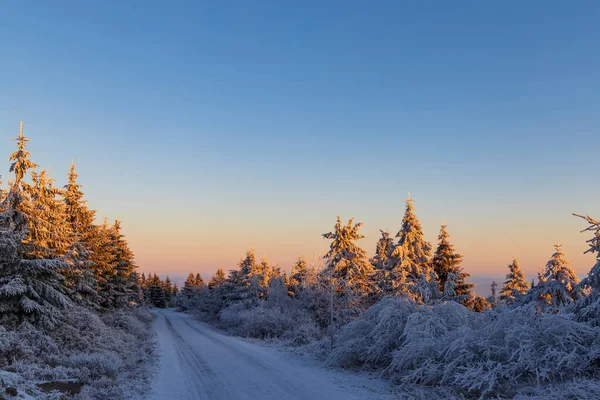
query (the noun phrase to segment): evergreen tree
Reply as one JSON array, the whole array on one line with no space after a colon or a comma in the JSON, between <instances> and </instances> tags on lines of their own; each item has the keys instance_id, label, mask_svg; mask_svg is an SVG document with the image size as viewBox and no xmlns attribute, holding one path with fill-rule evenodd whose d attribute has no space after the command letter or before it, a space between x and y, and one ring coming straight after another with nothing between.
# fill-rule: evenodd
<instances>
[{"instance_id":1,"label":"evergreen tree","mask_svg":"<svg viewBox=\"0 0 600 400\"><path fill-rule=\"evenodd\" d=\"M555 251L551 258L546 265L544 276L544 281L532 290L534 298L543 300L545 303L557 306L568 304L573 302L575 297L575 289L579 282L579 279L574 271L570 266L570 262L566 259L564 254L560 245L555 245Z\"/></svg>"},{"instance_id":2,"label":"evergreen tree","mask_svg":"<svg viewBox=\"0 0 600 400\"><path fill-rule=\"evenodd\" d=\"M378 290L378 296L394 294L395 289L392 272L392 255L394 248L393 238L391 238L389 232L381 231L382 237L378 240L374 257L370 260L375 272L373 278Z\"/></svg>"},{"instance_id":3,"label":"evergreen tree","mask_svg":"<svg viewBox=\"0 0 600 400\"><path fill-rule=\"evenodd\" d=\"M117 220L109 231L110 248L112 252L112 266L108 280L109 280L108 291L107 296L112 306L118 308L123 307L128 305L132 293L136 292L135 274L132 279L132 274L137 268L134 263L133 254L124 236L121 231L121 222Z\"/></svg>"},{"instance_id":4,"label":"evergreen tree","mask_svg":"<svg viewBox=\"0 0 600 400\"><path fill-rule=\"evenodd\" d=\"M237 274L235 274L235 285L230 293L226 294L229 302L241 302L247 305L252 304L266 295L268 288L263 286L264 278L264 265L257 265L254 250L247 250L246 256L240 261Z\"/></svg>"},{"instance_id":5,"label":"evergreen tree","mask_svg":"<svg viewBox=\"0 0 600 400\"><path fill-rule=\"evenodd\" d=\"M423 287L425 280L428 284L434 276L431 272L431 268L429 260L431 253L431 244L425 241L423 232L419 221L414 213L414 209L413 200L409 198L406 202L406 209L401 228L397 234L398 242L392 253L392 262L393 264L391 273L393 285L392 291L396 294L410 292L416 294L417 290L417 286Z\"/></svg>"},{"instance_id":6,"label":"evergreen tree","mask_svg":"<svg viewBox=\"0 0 600 400\"><path fill-rule=\"evenodd\" d=\"M66 275L68 285L72 291L74 300L80 304L90 307L97 307L98 298L96 277L94 273L92 257L92 242L97 236L97 228L94 224L95 211L88 208L80 185L77 181L78 177L75 168L74 160L72 161L68 176L68 182L62 193L64 200L65 212L72 236L71 243L66 258L70 265L69 271ZM145 276L142 276L142 291L145 287Z\"/></svg>"},{"instance_id":7,"label":"evergreen tree","mask_svg":"<svg viewBox=\"0 0 600 400\"><path fill-rule=\"evenodd\" d=\"M465 279L471 275L462 271L461 265L462 255L455 252L454 247L449 241L449 235L446 228L446 225L442 225L439 236L439 242L433 257L432 264L434 270L437 275L437 278L440 285L440 289L446 292L446 282L450 274L454 275L452 284L455 297L461 297L465 298L469 296L474 285L465 283Z\"/></svg>"},{"instance_id":8,"label":"evergreen tree","mask_svg":"<svg viewBox=\"0 0 600 400\"><path fill-rule=\"evenodd\" d=\"M177 296L179 292L179 289L177 284L175 283L174 282L172 290L172 294L173 296Z\"/></svg>"},{"instance_id":9,"label":"evergreen tree","mask_svg":"<svg viewBox=\"0 0 600 400\"><path fill-rule=\"evenodd\" d=\"M193 273L190 272L184 283L184 286L181 292L182 296L183 296L188 299L190 299L193 295L193 289L196 285L196 280Z\"/></svg>"},{"instance_id":10,"label":"evergreen tree","mask_svg":"<svg viewBox=\"0 0 600 400\"><path fill-rule=\"evenodd\" d=\"M208 288L212 290L218 288L222 286L226 283L226 277L224 272L223 269L219 268L216 272L211 278L208 283Z\"/></svg>"},{"instance_id":11,"label":"evergreen tree","mask_svg":"<svg viewBox=\"0 0 600 400\"><path fill-rule=\"evenodd\" d=\"M102 308L109 308L113 306L115 295L113 275L115 274L116 255L113 246L115 245L114 234L108 226L105 218L102 225L94 227L93 239L90 243L91 247L90 260L93 263L92 268L97 285L98 294L100 295L99 304Z\"/></svg>"},{"instance_id":12,"label":"evergreen tree","mask_svg":"<svg viewBox=\"0 0 600 400\"><path fill-rule=\"evenodd\" d=\"M506 277L506 280L500 294L501 299L509 302L514 301L518 297L526 293L529 289L529 284L526 280L525 275L520 268L518 261L515 258L512 263L508 266L509 272Z\"/></svg>"},{"instance_id":13,"label":"evergreen tree","mask_svg":"<svg viewBox=\"0 0 600 400\"><path fill-rule=\"evenodd\" d=\"M168 275L163 283L163 289L165 293L165 300L168 304L173 296L173 290L172 283L169 276Z\"/></svg>"},{"instance_id":14,"label":"evergreen tree","mask_svg":"<svg viewBox=\"0 0 600 400\"><path fill-rule=\"evenodd\" d=\"M55 327L59 321L61 308L68 307L70 303L65 293L64 277L58 272L66 266L61 260L43 259L23 259L26 254L23 242L27 237L29 217L27 212L32 210L26 190L28 186L22 181L29 169L35 168L35 164L29 160L29 154L26 150L27 139L23 135L21 122L21 129L18 139L18 150L9 157L12 162L10 171L15 173L15 179L12 183L5 202L4 211L0 216L0 324L13 327L24 321L30 321L49 329Z\"/></svg>"},{"instance_id":15,"label":"evergreen tree","mask_svg":"<svg viewBox=\"0 0 600 400\"><path fill-rule=\"evenodd\" d=\"M195 283L194 286L199 287L204 287L205 285L204 281L200 274L198 273L197 273L194 280Z\"/></svg>"},{"instance_id":16,"label":"evergreen tree","mask_svg":"<svg viewBox=\"0 0 600 400\"><path fill-rule=\"evenodd\" d=\"M153 283L149 288L150 303L154 306L160 308L165 308L166 305L165 293L159 282L157 285Z\"/></svg>"},{"instance_id":17,"label":"evergreen tree","mask_svg":"<svg viewBox=\"0 0 600 400\"><path fill-rule=\"evenodd\" d=\"M314 268L308 265L306 260L304 256L301 256L292 266L291 271L291 275L288 284L289 290L292 295L296 295L307 288L309 285L313 284L316 277L316 272Z\"/></svg>"},{"instance_id":18,"label":"evergreen tree","mask_svg":"<svg viewBox=\"0 0 600 400\"><path fill-rule=\"evenodd\" d=\"M355 315L367 306L367 299L373 290L370 278L373 273L373 266L368 262L366 253L356 242L365 237L358 232L363 223L353 223L352 217L347 224L343 225L341 219L338 215L334 231L323 234L323 237L332 241L328 252L325 256L326 266L322 273L329 277L340 309L342 322L347 321L347 317Z\"/></svg>"}]
</instances>

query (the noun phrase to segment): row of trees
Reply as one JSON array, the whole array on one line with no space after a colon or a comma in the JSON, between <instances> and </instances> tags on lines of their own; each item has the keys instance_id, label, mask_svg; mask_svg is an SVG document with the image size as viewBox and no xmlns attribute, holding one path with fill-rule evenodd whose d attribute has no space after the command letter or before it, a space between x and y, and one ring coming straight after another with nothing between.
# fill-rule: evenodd
<instances>
[{"instance_id":1,"label":"row of trees","mask_svg":"<svg viewBox=\"0 0 600 400\"><path fill-rule=\"evenodd\" d=\"M406 209L401 228L396 235L397 240L392 239L388 232L383 232L377 244L375 254L371 260L357 242L364 237L359 231L362 223L355 223L351 218L346 224L338 217L333 231L322 236L331 241L330 248L324 258L325 266L317 270L315 263L309 264L303 256L293 265L289 276L276 266L270 266L265 258L257 262L254 251L250 250L240 262L237 269L230 270L227 277L222 269L218 270L207 284L190 274L178 299L178 305L183 308L199 310L214 318L225 308L249 309L284 295L283 302L307 310L321 327L344 324L383 298L404 295L419 303L453 300L479 312L491 305L485 299L472 293L473 285L466 282L469 275L461 267L462 256L456 252L450 241L446 225L441 227L438 245L433 253L431 243L425 241L421 225L414 212L413 200L406 201Z\"/></svg>"},{"instance_id":2,"label":"row of trees","mask_svg":"<svg viewBox=\"0 0 600 400\"><path fill-rule=\"evenodd\" d=\"M503 304L534 302L542 306L562 307L587 294L579 286L579 280L559 245L543 270L538 273L538 284L528 283L516 259L509 265L509 272L500 293L496 295L496 283L492 283L492 295L486 299L473 293L473 285L466 281L470 275L461 268L462 257L453 247L446 225L441 226L436 249L426 241L419 221L414 212L414 201L409 198L406 202L406 210L395 241L388 232L382 231L373 257L369 259L366 252L357 242L364 237L359 231L361 224L350 219L346 224L338 217L333 231L323 234L324 238L331 240L330 248L324 258L325 266L318 270L301 256L293 266L289 277L277 267L270 267L266 259L257 262L254 252L249 250L236 269L230 270L227 276L220 268L206 285L199 275L190 274L178 300L179 307L199 310L215 317L225 308L241 304L247 309L267 300L274 290L280 295L282 287L291 299L302 299L302 307L310 310L321 325L344 324L385 297L407 296L416 303L433 304L452 300L477 312Z\"/></svg>"},{"instance_id":3,"label":"row of trees","mask_svg":"<svg viewBox=\"0 0 600 400\"><path fill-rule=\"evenodd\" d=\"M143 272L140 278L140 286L142 294L143 303L161 308L167 307L179 292L179 289L176 283L172 283L170 277L168 276L163 280L156 274L149 274L147 278Z\"/></svg>"},{"instance_id":4,"label":"row of trees","mask_svg":"<svg viewBox=\"0 0 600 400\"><path fill-rule=\"evenodd\" d=\"M10 157L10 171L13 175L8 190L0 190L0 323L5 326L15 326L25 320L38 323L47 328L54 327L62 314L61 310L75 303L96 310L104 310L124 307L141 300L141 292L133 254L123 234L120 222L95 224L96 211L89 208L85 199L73 161L68 176L68 183L62 188L56 187L53 178L31 160L31 156L27 149L29 139L23 135L23 123L16 139L17 149Z\"/></svg>"}]
</instances>

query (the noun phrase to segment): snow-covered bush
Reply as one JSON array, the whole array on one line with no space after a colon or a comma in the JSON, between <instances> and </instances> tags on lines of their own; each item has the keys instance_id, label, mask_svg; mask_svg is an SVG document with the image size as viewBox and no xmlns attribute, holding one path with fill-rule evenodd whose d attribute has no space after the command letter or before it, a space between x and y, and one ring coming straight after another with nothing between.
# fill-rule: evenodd
<instances>
[{"instance_id":1,"label":"snow-covered bush","mask_svg":"<svg viewBox=\"0 0 600 400\"><path fill-rule=\"evenodd\" d=\"M538 313L534 307L506 308L479 314L449 304L422 309L410 317L405 329L402 346L395 351L391 369L395 381L424 385L453 387L457 394L485 398L497 396L512 397L518 395L523 388L544 386L550 384L567 383L576 378L594 378L598 373L596 365L600 359L599 330L586 324L574 321L567 315Z\"/></svg>"},{"instance_id":2,"label":"snow-covered bush","mask_svg":"<svg viewBox=\"0 0 600 400\"><path fill-rule=\"evenodd\" d=\"M22 324L17 331L0 331L0 370L5 370L31 382L69 380L83 385L81 393L75 398L82 400L106 398L117 399L125 399L143 393L148 383L150 362L154 356L154 337L149 325L152 315L146 310L117 311L100 315L83 308L75 308L63 322L54 331L44 331L39 327L26 323ZM37 398L50 399L49 395L42 396Z\"/></svg>"},{"instance_id":3,"label":"snow-covered bush","mask_svg":"<svg viewBox=\"0 0 600 400\"><path fill-rule=\"evenodd\" d=\"M330 364L346 366L368 365L375 366L382 366L389 365L393 351L399 347L406 323L410 315L416 312L418 306L410 297L391 297L384 299L367 310L362 317L351 322L344 327L336 339L334 348L327 360Z\"/></svg>"}]
</instances>

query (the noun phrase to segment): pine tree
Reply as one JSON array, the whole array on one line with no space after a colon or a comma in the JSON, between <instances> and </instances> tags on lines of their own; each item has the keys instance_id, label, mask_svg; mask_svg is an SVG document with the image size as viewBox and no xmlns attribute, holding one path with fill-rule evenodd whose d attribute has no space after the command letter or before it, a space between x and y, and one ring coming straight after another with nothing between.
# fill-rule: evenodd
<instances>
[{"instance_id":1,"label":"pine tree","mask_svg":"<svg viewBox=\"0 0 600 400\"><path fill-rule=\"evenodd\" d=\"M181 295L188 299L190 299L193 295L193 289L196 285L196 280L193 273L190 272L184 283L184 286L181 292Z\"/></svg>"},{"instance_id":2,"label":"pine tree","mask_svg":"<svg viewBox=\"0 0 600 400\"><path fill-rule=\"evenodd\" d=\"M308 265L306 260L304 256L301 256L292 266L291 271L291 275L288 282L289 291L290 291L292 295L296 295L306 289L309 285L313 284L316 278L316 272L314 268Z\"/></svg>"},{"instance_id":3,"label":"pine tree","mask_svg":"<svg viewBox=\"0 0 600 400\"><path fill-rule=\"evenodd\" d=\"M414 213L414 209L413 200L409 198L406 202L406 209L401 228L397 234L398 242L392 253L392 262L393 264L391 273L393 285L393 290L394 294L410 292L416 294L417 290L417 286L423 286L423 279L428 282L432 279L431 268L429 260L431 253L431 244L425 241L423 232L419 221Z\"/></svg>"},{"instance_id":4,"label":"pine tree","mask_svg":"<svg viewBox=\"0 0 600 400\"><path fill-rule=\"evenodd\" d=\"M392 272L392 268L393 264L391 259L394 248L393 240L388 232L380 230L382 237L378 240L374 257L370 260L375 272L373 278L378 290L377 294L379 297L395 293Z\"/></svg>"},{"instance_id":5,"label":"pine tree","mask_svg":"<svg viewBox=\"0 0 600 400\"><path fill-rule=\"evenodd\" d=\"M363 223L353 223L353 217L343 226L340 216L338 216L334 231L323 234L324 238L332 240L329 251L325 256L326 266L322 273L330 278L341 313L340 315L342 322L347 321L348 317L355 315L367 306L367 299L373 290L373 286L370 279L373 273L373 266L368 262L366 253L356 242L365 237L358 232Z\"/></svg>"},{"instance_id":6,"label":"pine tree","mask_svg":"<svg viewBox=\"0 0 600 400\"><path fill-rule=\"evenodd\" d=\"M173 285L172 294L173 296L177 296L179 292L179 289L177 284L175 282Z\"/></svg>"},{"instance_id":7,"label":"pine tree","mask_svg":"<svg viewBox=\"0 0 600 400\"><path fill-rule=\"evenodd\" d=\"M72 291L74 300L80 304L93 308L97 307L99 300L96 286L97 284L93 266L92 255L93 242L98 228L94 226L95 210L88 209L81 187L77 182L78 176L75 169L75 164L72 160L68 176L68 182L62 192L67 219L72 235L71 244L67 252L66 259L70 265L69 272L66 276L68 285ZM145 287L145 276L142 276L142 291Z\"/></svg>"},{"instance_id":8,"label":"pine tree","mask_svg":"<svg viewBox=\"0 0 600 400\"><path fill-rule=\"evenodd\" d=\"M216 272L211 278L208 283L208 288L212 290L218 288L222 286L226 283L226 277L224 272L223 269L219 268Z\"/></svg>"},{"instance_id":9,"label":"pine tree","mask_svg":"<svg viewBox=\"0 0 600 400\"><path fill-rule=\"evenodd\" d=\"M200 274L198 273L197 273L194 280L194 286L199 287L204 287L205 285L204 281Z\"/></svg>"},{"instance_id":10,"label":"pine tree","mask_svg":"<svg viewBox=\"0 0 600 400\"><path fill-rule=\"evenodd\" d=\"M160 308L165 308L166 305L165 293L159 282L158 284L152 284L149 288L150 303L154 306Z\"/></svg>"},{"instance_id":11,"label":"pine tree","mask_svg":"<svg viewBox=\"0 0 600 400\"><path fill-rule=\"evenodd\" d=\"M97 285L98 293L100 297L99 302L99 306L106 309L112 307L115 293L113 285L114 281L112 277L115 273L116 255L113 247L115 243L114 236L105 219L102 225L93 227L93 238L90 242L91 248L90 261L93 263L92 268Z\"/></svg>"},{"instance_id":12,"label":"pine tree","mask_svg":"<svg viewBox=\"0 0 600 400\"><path fill-rule=\"evenodd\" d=\"M600 221L587 216L572 214L585 220L590 225L581 232L593 232L593 237L587 241L589 247L584 253L594 253L596 256L596 262L589 272L587 277L580 282L578 290L583 293L587 293L587 296L583 296L578 300L575 308L577 320L586 322L596 327L600 326Z\"/></svg>"},{"instance_id":13,"label":"pine tree","mask_svg":"<svg viewBox=\"0 0 600 400\"><path fill-rule=\"evenodd\" d=\"M461 296L464 300L469 296L474 285L465 283L465 279L471 275L462 271L461 265L462 255L455 252L454 247L449 241L449 235L447 231L446 225L442 225L439 236L439 242L433 257L432 264L442 291L446 292L446 281L451 273L453 276L453 290L455 294L455 300Z\"/></svg>"},{"instance_id":14,"label":"pine tree","mask_svg":"<svg viewBox=\"0 0 600 400\"><path fill-rule=\"evenodd\" d=\"M241 302L249 306L266 295L268 288L262 285L264 278L264 265L257 265L254 250L247 250L246 256L240 261L237 273L233 276L235 279L235 285L230 293L227 294L227 300L230 302Z\"/></svg>"},{"instance_id":15,"label":"pine tree","mask_svg":"<svg viewBox=\"0 0 600 400\"><path fill-rule=\"evenodd\" d=\"M543 283L537 284L539 285L531 290L535 292L534 297L552 305L557 306L573 303L575 296L575 289L579 282L579 279L574 271L570 266L570 262L566 259L564 254L560 245L555 245L555 252L546 265Z\"/></svg>"},{"instance_id":16,"label":"pine tree","mask_svg":"<svg viewBox=\"0 0 600 400\"><path fill-rule=\"evenodd\" d=\"M66 266L61 260L43 259L23 259L27 254L22 242L27 238L29 217L27 212L32 210L26 190L28 186L22 181L29 169L35 168L35 164L29 160L29 154L26 150L27 139L23 135L21 122L21 129L18 139L18 150L9 157L12 162L10 171L15 173L15 179L12 183L5 202L4 211L0 216L0 324L13 327L24 321L34 322L49 330L58 324L60 317L60 309L67 307L71 304L65 294L64 277L58 272Z\"/></svg>"},{"instance_id":17,"label":"pine tree","mask_svg":"<svg viewBox=\"0 0 600 400\"><path fill-rule=\"evenodd\" d=\"M117 220L109 231L110 248L112 252L112 263L110 273L108 277L109 282L107 296L112 307L119 308L127 306L132 294L135 290L136 282L131 277L136 268L133 257L134 257L124 236L121 231L121 222Z\"/></svg>"},{"instance_id":18,"label":"pine tree","mask_svg":"<svg viewBox=\"0 0 600 400\"><path fill-rule=\"evenodd\" d=\"M165 300L168 304L173 296L173 290L172 283L169 276L168 275L162 285L165 293Z\"/></svg>"},{"instance_id":19,"label":"pine tree","mask_svg":"<svg viewBox=\"0 0 600 400\"><path fill-rule=\"evenodd\" d=\"M526 293L529 289L529 284L526 280L525 275L520 268L518 261L515 258L512 263L508 266L509 272L506 277L506 280L500 294L501 299L509 302L514 301L517 297L522 295Z\"/></svg>"}]
</instances>

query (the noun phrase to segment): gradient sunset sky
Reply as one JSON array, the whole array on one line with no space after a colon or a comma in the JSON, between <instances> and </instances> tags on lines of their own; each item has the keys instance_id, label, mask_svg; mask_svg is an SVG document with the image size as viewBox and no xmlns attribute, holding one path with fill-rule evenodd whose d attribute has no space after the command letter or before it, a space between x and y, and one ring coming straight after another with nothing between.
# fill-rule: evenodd
<instances>
[{"instance_id":1,"label":"gradient sunset sky","mask_svg":"<svg viewBox=\"0 0 600 400\"><path fill-rule=\"evenodd\" d=\"M120 218L141 270L179 276L200 270L206 278L218 267L233 268L248 247L287 270L298 255L324 254L329 243L319 235L332 229L337 214L365 222L363 246L372 254L381 228L395 234L400 227L407 193L410 189L428 240L435 242L444 218L467 271L478 276L503 276L513 256L518 257L530 279L552 254L554 243L561 243L581 278L592 268L593 257L583 255L589 235L579 233L586 223L570 215L573 211L600 217L598 166L600 143L600 3L596 1L451 1L212 1L58 1L4 1L0 6L0 157L4 157L0 172L6 178L19 122L23 119L34 161L47 169L51 165L59 184L63 185L73 156L90 206L110 219Z\"/></svg>"}]
</instances>

